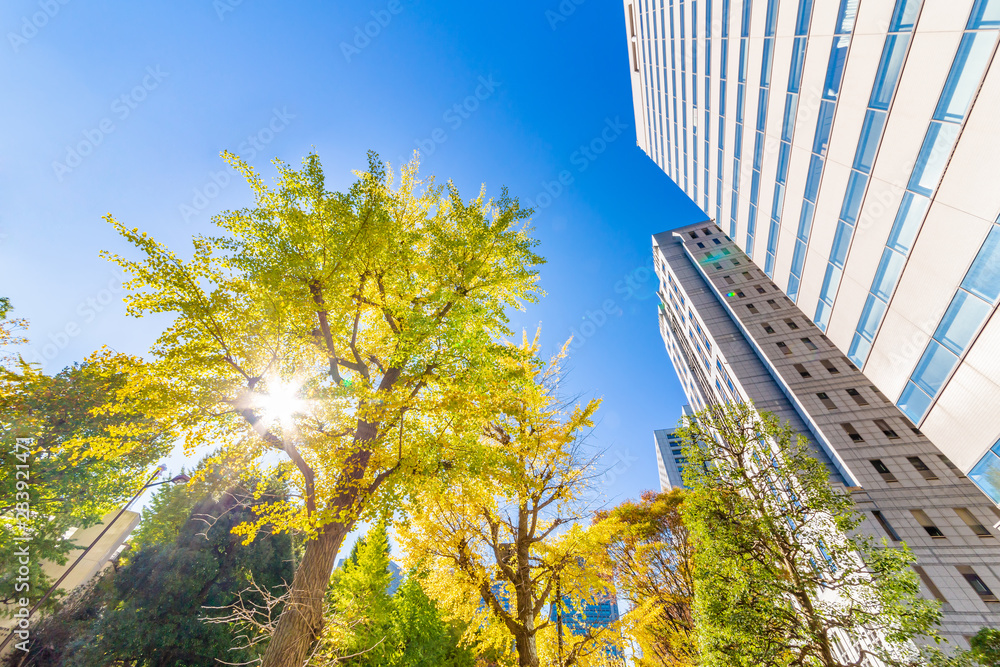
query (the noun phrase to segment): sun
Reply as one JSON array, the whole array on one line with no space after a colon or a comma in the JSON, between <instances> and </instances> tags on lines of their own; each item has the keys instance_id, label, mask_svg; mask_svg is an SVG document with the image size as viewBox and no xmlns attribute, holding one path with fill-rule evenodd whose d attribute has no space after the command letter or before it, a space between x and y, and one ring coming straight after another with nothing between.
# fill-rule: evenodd
<instances>
[{"instance_id":1,"label":"sun","mask_svg":"<svg viewBox=\"0 0 1000 667\"><path fill-rule=\"evenodd\" d=\"M290 425L295 415L304 411L305 403L299 396L301 385L291 382L276 381L268 383L268 391L257 393L255 403L262 413L262 421L266 426L278 422L285 426Z\"/></svg>"}]
</instances>

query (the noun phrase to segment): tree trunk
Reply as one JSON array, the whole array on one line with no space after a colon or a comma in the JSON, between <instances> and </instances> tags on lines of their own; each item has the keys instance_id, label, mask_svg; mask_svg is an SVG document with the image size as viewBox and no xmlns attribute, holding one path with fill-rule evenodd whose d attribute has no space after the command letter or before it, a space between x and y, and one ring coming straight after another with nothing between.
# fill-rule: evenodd
<instances>
[{"instance_id":1,"label":"tree trunk","mask_svg":"<svg viewBox=\"0 0 1000 667\"><path fill-rule=\"evenodd\" d=\"M307 542L303 558L294 575L291 596L279 619L264 656L261 667L302 667L323 627L323 600L327 590L336 555L349 528L344 523L336 522L325 526L316 538Z\"/></svg>"},{"instance_id":2,"label":"tree trunk","mask_svg":"<svg viewBox=\"0 0 1000 667\"><path fill-rule=\"evenodd\" d=\"M515 645L518 655L518 667L539 667L539 661L537 653L535 634L518 634L515 638Z\"/></svg>"}]
</instances>

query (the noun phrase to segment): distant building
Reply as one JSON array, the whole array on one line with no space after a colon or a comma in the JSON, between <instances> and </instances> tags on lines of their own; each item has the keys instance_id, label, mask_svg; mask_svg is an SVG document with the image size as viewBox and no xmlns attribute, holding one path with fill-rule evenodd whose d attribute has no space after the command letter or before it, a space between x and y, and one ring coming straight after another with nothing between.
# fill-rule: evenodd
<instances>
[{"instance_id":1,"label":"distant building","mask_svg":"<svg viewBox=\"0 0 1000 667\"><path fill-rule=\"evenodd\" d=\"M682 469L685 462L681 449L681 440L675 433L675 429L662 429L654 431L654 445L656 450L657 464L659 473L660 489L664 493L677 488L685 488L682 479ZM685 405L682 410L683 415L690 414L691 410L689 406Z\"/></svg>"},{"instance_id":2,"label":"distant building","mask_svg":"<svg viewBox=\"0 0 1000 667\"><path fill-rule=\"evenodd\" d=\"M564 609L561 620L563 627L563 632L578 636L586 634L590 629L605 627L619 620L620 616L617 598L614 593L596 596L588 601L574 603L569 596L563 598ZM605 652L610 657L621 659L621 654L617 647L611 644ZM552 604L550 608L550 622L557 623L559 612L558 605Z\"/></svg>"}]
</instances>

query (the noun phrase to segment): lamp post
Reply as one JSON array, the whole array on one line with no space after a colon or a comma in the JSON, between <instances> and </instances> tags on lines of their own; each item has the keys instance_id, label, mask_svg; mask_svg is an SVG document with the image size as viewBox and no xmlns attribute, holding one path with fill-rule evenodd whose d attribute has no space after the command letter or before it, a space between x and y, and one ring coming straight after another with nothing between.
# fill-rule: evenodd
<instances>
[{"instance_id":1,"label":"lamp post","mask_svg":"<svg viewBox=\"0 0 1000 667\"><path fill-rule=\"evenodd\" d=\"M168 483L185 483L191 479L187 475L180 474L168 480L154 482L167 468L161 464L144 486L136 493L104 528L99 534L53 584L39 601L34 604L24 620L27 621L51 595L81 561L101 539L146 489ZM4 650L16 634L15 627L0 646L0 654Z\"/></svg>"}]
</instances>

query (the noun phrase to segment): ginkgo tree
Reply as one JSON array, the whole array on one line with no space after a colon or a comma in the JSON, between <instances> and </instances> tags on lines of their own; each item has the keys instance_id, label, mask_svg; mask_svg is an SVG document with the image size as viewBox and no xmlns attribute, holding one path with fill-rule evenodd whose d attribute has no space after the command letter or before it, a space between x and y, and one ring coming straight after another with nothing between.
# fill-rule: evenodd
<instances>
[{"instance_id":1,"label":"ginkgo tree","mask_svg":"<svg viewBox=\"0 0 1000 667\"><path fill-rule=\"evenodd\" d=\"M107 218L141 253L141 259L107 254L132 276L126 301L129 314L169 313L175 317L154 346L150 371L166 395L160 407L185 434L187 448L222 443L228 464L252 470L276 460L293 474L299 500L261 508L262 519L278 529L299 529L309 536L291 587L289 603L278 621L262 664L266 667L301 665L323 625L322 602L337 551L356 521L411 485L424 483L459 453L449 452L449 433L475 422L472 396L490 393L492 370L509 349L500 340L508 334L506 312L538 299L538 266L543 262L529 233L529 213L504 191L493 200L483 193L464 201L451 181L444 186L419 178L416 161L402 167L398 179L371 153L368 168L345 193L327 190L319 156L309 155L298 170L276 160L277 184L271 188L240 158L224 152L224 158L246 177L255 199L252 206L213 217L218 236L194 236L192 256L185 259L138 230ZM243 526L249 540L258 524Z\"/></svg>"},{"instance_id":2,"label":"ginkgo tree","mask_svg":"<svg viewBox=\"0 0 1000 667\"><path fill-rule=\"evenodd\" d=\"M584 430L591 426L600 401L596 399L571 407L563 404L558 394L559 365L566 348L547 364L538 359L539 336L530 342L525 339L504 376L503 388L491 397L495 412L482 426L478 441L486 453L477 469L455 474L444 484L428 486L415 498L399 531L404 550L413 563L430 569L428 593L460 617L478 617L488 632L492 629L496 645L514 645L520 667L537 667L540 663L564 666L587 664L587 655L603 652L603 640L614 633L582 618L588 606L615 595L592 561L603 551L611 521L586 529L577 522L586 515L586 498L594 473L595 456L588 456L580 441ZM469 630L480 632L475 622Z\"/></svg>"}]
</instances>

